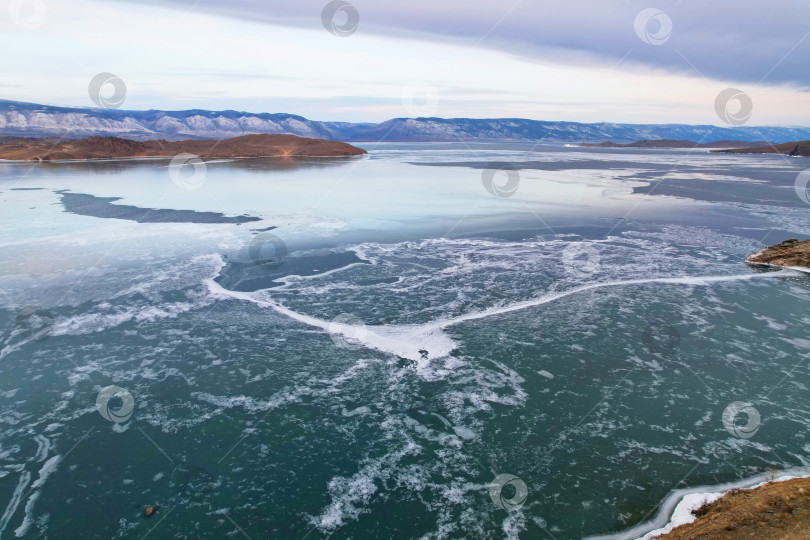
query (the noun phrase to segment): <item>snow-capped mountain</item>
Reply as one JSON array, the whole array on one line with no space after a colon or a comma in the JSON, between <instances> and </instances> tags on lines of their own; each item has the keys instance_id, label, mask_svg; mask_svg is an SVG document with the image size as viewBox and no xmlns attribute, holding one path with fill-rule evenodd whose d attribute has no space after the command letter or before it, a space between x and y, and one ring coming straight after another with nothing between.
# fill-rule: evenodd
<instances>
[{"instance_id":1,"label":"snow-capped mountain","mask_svg":"<svg viewBox=\"0 0 810 540\"><path fill-rule=\"evenodd\" d=\"M330 124L339 129L340 123L313 122L299 116L287 114L259 114L230 111L215 112L202 110L172 111L135 111L86 108L74 108L47 106L28 103L0 100L0 135L10 135L38 137L55 136L70 138L81 138L96 135L107 135L142 140L161 138L173 140L185 138L217 138L234 137L247 134L292 134L308 137L335 139Z\"/></svg>"},{"instance_id":2,"label":"snow-capped mountain","mask_svg":"<svg viewBox=\"0 0 810 540\"><path fill-rule=\"evenodd\" d=\"M12 101L0 100L0 136L11 136L81 138L96 135L116 136L138 140L161 139L175 140L193 138L227 138L250 134L292 134L300 136L357 142L374 141L497 141L600 142L604 141L627 142L649 139L681 139L706 142L724 140L785 142L810 139L810 128L764 127L743 127L725 128L707 125L658 124L633 124L554 122L523 119L478 119L396 118L378 124L313 121L297 115L203 110L169 111L138 111L59 107Z\"/></svg>"}]
</instances>

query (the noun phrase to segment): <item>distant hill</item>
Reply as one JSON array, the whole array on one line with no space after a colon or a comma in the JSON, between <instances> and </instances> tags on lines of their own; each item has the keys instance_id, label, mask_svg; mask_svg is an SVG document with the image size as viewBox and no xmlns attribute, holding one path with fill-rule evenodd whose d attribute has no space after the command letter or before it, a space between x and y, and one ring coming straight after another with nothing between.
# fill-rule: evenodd
<instances>
[{"instance_id":1,"label":"distant hill","mask_svg":"<svg viewBox=\"0 0 810 540\"><path fill-rule=\"evenodd\" d=\"M743 148L723 150L717 150L714 152L735 153L758 154L783 154L796 157L810 157L810 140L804 141L792 142L777 144L775 143L764 146L758 146Z\"/></svg>"},{"instance_id":2,"label":"distant hill","mask_svg":"<svg viewBox=\"0 0 810 540\"><path fill-rule=\"evenodd\" d=\"M687 140L676 140L663 139L659 140L645 140L632 143L624 144L615 143L610 141L601 143L585 143L581 145L587 147L610 148L641 148L664 149L714 148L733 149L761 146L762 141L717 141L706 143L699 143Z\"/></svg>"},{"instance_id":3,"label":"distant hill","mask_svg":"<svg viewBox=\"0 0 810 540\"><path fill-rule=\"evenodd\" d=\"M0 145L0 159L37 161L153 157L172 157L183 152L209 158L218 157L282 157L305 156L347 156L367 154L365 150L340 142L298 137L293 135L282 135L256 134L221 140L147 141L136 141L113 137L92 137L85 139L64 141L56 144L37 140L19 140Z\"/></svg>"},{"instance_id":4,"label":"distant hill","mask_svg":"<svg viewBox=\"0 0 810 540\"><path fill-rule=\"evenodd\" d=\"M340 141L507 141L590 142L615 141L619 143L663 139L699 141L765 141L782 142L810 139L810 128L760 127L739 127L729 128L706 125L699 126L676 124L631 124L556 122L521 119L490 119L396 118L378 124L313 121L300 116L283 113L254 113L231 111L188 110L184 111L138 111L59 107L12 101L0 100L0 136L83 138L93 136L113 136L136 140L164 139L168 140L216 138L230 138L248 134L286 134Z\"/></svg>"}]
</instances>

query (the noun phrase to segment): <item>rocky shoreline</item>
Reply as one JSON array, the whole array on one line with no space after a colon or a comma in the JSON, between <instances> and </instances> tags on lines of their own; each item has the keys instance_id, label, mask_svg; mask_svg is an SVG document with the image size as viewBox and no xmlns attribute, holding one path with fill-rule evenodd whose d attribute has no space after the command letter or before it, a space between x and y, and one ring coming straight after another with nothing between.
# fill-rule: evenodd
<instances>
[{"instance_id":1,"label":"rocky shoreline","mask_svg":"<svg viewBox=\"0 0 810 540\"><path fill-rule=\"evenodd\" d=\"M799 267L810 268L810 239L802 241L795 239L790 239L778 244L770 246L748 257L745 261L751 264L765 266L788 267Z\"/></svg>"},{"instance_id":2,"label":"rocky shoreline","mask_svg":"<svg viewBox=\"0 0 810 540\"><path fill-rule=\"evenodd\" d=\"M730 540L755 538L766 540L796 540L810 538L810 478L785 478L776 480L748 489L733 489L717 499L693 511L694 521L676 527L667 533L653 537L657 540Z\"/></svg>"}]
</instances>

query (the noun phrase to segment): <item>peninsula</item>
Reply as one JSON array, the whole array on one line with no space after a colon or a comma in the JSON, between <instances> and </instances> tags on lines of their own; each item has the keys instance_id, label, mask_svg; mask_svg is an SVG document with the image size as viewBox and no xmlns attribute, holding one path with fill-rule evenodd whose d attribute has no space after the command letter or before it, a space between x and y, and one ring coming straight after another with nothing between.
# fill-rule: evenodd
<instances>
[{"instance_id":1,"label":"peninsula","mask_svg":"<svg viewBox=\"0 0 810 540\"><path fill-rule=\"evenodd\" d=\"M763 142L756 142L733 140L723 140L705 143L701 143L688 140L657 139L655 140L642 140L625 144L608 141L600 143L584 143L580 146L586 147L603 148L637 148L660 149L688 149L693 148L724 149L728 148L735 149L740 149L755 146L762 146Z\"/></svg>"},{"instance_id":2,"label":"peninsula","mask_svg":"<svg viewBox=\"0 0 810 540\"><path fill-rule=\"evenodd\" d=\"M786 267L803 267L810 268L810 239L802 241L795 239L790 239L778 244L767 247L759 252L748 257L746 261L753 264L760 265Z\"/></svg>"},{"instance_id":3,"label":"peninsula","mask_svg":"<svg viewBox=\"0 0 810 540\"><path fill-rule=\"evenodd\" d=\"M67 140L55 143L51 140L31 139L14 140L0 145L0 159L29 161L82 160L132 158L174 157L182 152L205 158L300 157L327 157L354 156L366 154L366 150L341 142L301 137L285 134L254 134L225 139L193 139L177 141L154 140L138 141L113 137L93 137L77 140Z\"/></svg>"},{"instance_id":4,"label":"peninsula","mask_svg":"<svg viewBox=\"0 0 810 540\"><path fill-rule=\"evenodd\" d=\"M794 157L810 157L810 140L806 141L801 141L778 144L770 144L750 147L718 150L714 150L714 152L726 153L751 154L782 154Z\"/></svg>"}]
</instances>

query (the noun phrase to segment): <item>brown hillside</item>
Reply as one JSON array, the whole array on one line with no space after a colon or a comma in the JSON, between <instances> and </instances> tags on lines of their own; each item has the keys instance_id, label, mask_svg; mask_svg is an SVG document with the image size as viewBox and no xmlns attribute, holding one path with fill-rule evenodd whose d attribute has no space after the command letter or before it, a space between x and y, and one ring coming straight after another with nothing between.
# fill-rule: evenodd
<instances>
[{"instance_id":1,"label":"brown hillside","mask_svg":"<svg viewBox=\"0 0 810 540\"><path fill-rule=\"evenodd\" d=\"M341 142L307 138L289 135L256 134L221 140L147 141L135 141L113 137L92 137L85 139L64 141L55 143L36 139L19 140L0 145L0 159L15 160L75 160L153 157L172 157L181 153L187 153L206 158L322 156L350 156L366 154L366 150Z\"/></svg>"},{"instance_id":2,"label":"brown hillside","mask_svg":"<svg viewBox=\"0 0 810 540\"><path fill-rule=\"evenodd\" d=\"M695 522L677 527L669 533L656 537L656 540L735 540L747 539L768 540L797 540L810 538L810 478L802 478L766 484L753 490L734 490L716 501L695 511L697 518Z\"/></svg>"}]
</instances>

